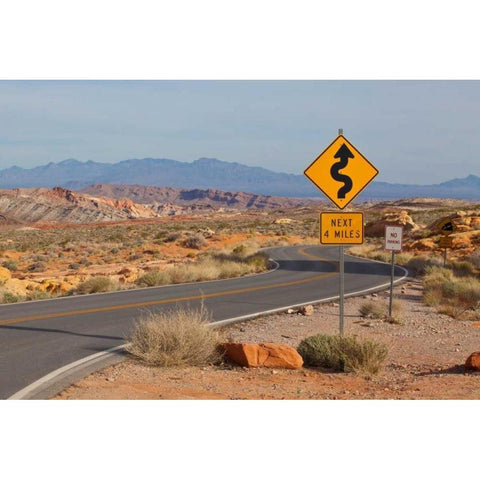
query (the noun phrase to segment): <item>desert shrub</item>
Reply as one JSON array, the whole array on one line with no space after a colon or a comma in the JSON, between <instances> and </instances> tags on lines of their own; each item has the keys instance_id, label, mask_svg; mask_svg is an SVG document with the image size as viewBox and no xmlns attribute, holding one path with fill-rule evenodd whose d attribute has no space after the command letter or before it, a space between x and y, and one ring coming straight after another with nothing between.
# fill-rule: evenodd
<instances>
[{"instance_id":1,"label":"desert shrub","mask_svg":"<svg viewBox=\"0 0 480 480\"><path fill-rule=\"evenodd\" d=\"M220 362L222 358L219 348L221 340L220 333L207 325L211 317L203 307L199 309L176 308L177 309L155 314L151 313L137 322L131 335L127 338L128 344L126 348L128 352L148 364L163 367L193 365L201 365Z\"/></svg>"},{"instance_id":2,"label":"desert shrub","mask_svg":"<svg viewBox=\"0 0 480 480\"><path fill-rule=\"evenodd\" d=\"M457 277L452 270L444 268L428 268L423 282L424 292L423 296L424 301L427 305L437 307L439 312L447 314L455 318L459 318L468 310L475 309L479 306L480 298L480 281L473 277Z\"/></svg>"},{"instance_id":3,"label":"desert shrub","mask_svg":"<svg viewBox=\"0 0 480 480\"><path fill-rule=\"evenodd\" d=\"M413 254L406 252L402 252L400 253L396 253L395 256L395 262L396 264L404 266L408 264L408 263L414 256Z\"/></svg>"},{"instance_id":4,"label":"desert shrub","mask_svg":"<svg viewBox=\"0 0 480 480\"><path fill-rule=\"evenodd\" d=\"M76 292L80 294L87 294L112 291L118 290L118 284L114 281L108 277L102 276L96 276L89 279L79 284L76 289Z\"/></svg>"},{"instance_id":5,"label":"desert shrub","mask_svg":"<svg viewBox=\"0 0 480 480\"><path fill-rule=\"evenodd\" d=\"M388 348L383 344L368 340L359 340L355 337L351 337L336 335L320 334L303 339L297 349L299 353L302 357L306 366L311 366L329 368L339 371L361 373L374 375L379 372L388 354Z\"/></svg>"},{"instance_id":6,"label":"desert shrub","mask_svg":"<svg viewBox=\"0 0 480 480\"><path fill-rule=\"evenodd\" d=\"M388 315L389 305L380 301L368 301L362 304L359 309L359 314L363 317L368 317L377 319L384 318L386 322L400 324L401 322L401 316L402 310L401 303L394 299L392 305L392 315L390 318Z\"/></svg>"},{"instance_id":7,"label":"desert shrub","mask_svg":"<svg viewBox=\"0 0 480 480\"><path fill-rule=\"evenodd\" d=\"M232 254L207 254L195 262L175 265L171 268L163 271L157 270L150 271L141 276L135 283L139 286L154 286L170 284L186 283L230 278L252 273L256 273L268 269L268 256L262 252L245 258L240 258Z\"/></svg>"},{"instance_id":8,"label":"desert shrub","mask_svg":"<svg viewBox=\"0 0 480 480\"><path fill-rule=\"evenodd\" d=\"M44 272L46 269L46 267L44 263L42 262L37 262L30 264L27 268L28 271L33 272Z\"/></svg>"},{"instance_id":9,"label":"desert shrub","mask_svg":"<svg viewBox=\"0 0 480 480\"><path fill-rule=\"evenodd\" d=\"M386 305L377 301L370 300L362 304L359 309L359 312L362 317L381 318L386 315L387 311Z\"/></svg>"},{"instance_id":10,"label":"desert shrub","mask_svg":"<svg viewBox=\"0 0 480 480\"><path fill-rule=\"evenodd\" d=\"M2 264L3 267L6 268L11 271L15 271L18 270L18 265L16 261L12 259L7 259L9 260L5 260Z\"/></svg>"},{"instance_id":11,"label":"desert shrub","mask_svg":"<svg viewBox=\"0 0 480 480\"><path fill-rule=\"evenodd\" d=\"M475 253L468 257L467 260L470 264L472 264L474 268L480 269L480 252L476 251L475 252Z\"/></svg>"},{"instance_id":12,"label":"desert shrub","mask_svg":"<svg viewBox=\"0 0 480 480\"><path fill-rule=\"evenodd\" d=\"M247 247L243 244L241 244L233 248L232 253L239 256L244 256L247 250Z\"/></svg>"},{"instance_id":13,"label":"desert shrub","mask_svg":"<svg viewBox=\"0 0 480 480\"><path fill-rule=\"evenodd\" d=\"M8 291L4 291L6 292L3 292L3 303L15 303L19 301L20 299L19 297Z\"/></svg>"},{"instance_id":14,"label":"desert shrub","mask_svg":"<svg viewBox=\"0 0 480 480\"><path fill-rule=\"evenodd\" d=\"M443 263L439 258L435 257L430 257L423 255L417 256L412 258L407 262L406 267L410 274L414 276L424 275L427 268L435 266L440 267Z\"/></svg>"},{"instance_id":15,"label":"desert shrub","mask_svg":"<svg viewBox=\"0 0 480 480\"><path fill-rule=\"evenodd\" d=\"M181 233L179 232L172 232L165 236L164 241L165 242L173 242L177 240L181 237Z\"/></svg>"},{"instance_id":16,"label":"desert shrub","mask_svg":"<svg viewBox=\"0 0 480 480\"><path fill-rule=\"evenodd\" d=\"M154 239L159 240L163 240L168 233L168 231L166 230L160 230L154 235Z\"/></svg>"},{"instance_id":17,"label":"desert shrub","mask_svg":"<svg viewBox=\"0 0 480 480\"><path fill-rule=\"evenodd\" d=\"M80 266L80 264L78 263L72 263L68 265L68 268L74 270L79 270Z\"/></svg>"},{"instance_id":18,"label":"desert shrub","mask_svg":"<svg viewBox=\"0 0 480 480\"><path fill-rule=\"evenodd\" d=\"M48 292L39 290L34 290L27 292L26 297L25 299L28 301L39 300L52 298L52 294Z\"/></svg>"},{"instance_id":19,"label":"desert shrub","mask_svg":"<svg viewBox=\"0 0 480 480\"><path fill-rule=\"evenodd\" d=\"M467 261L462 261L460 262L454 262L450 263L449 268L451 268L456 276L462 277L475 275L475 270L473 264Z\"/></svg>"},{"instance_id":20,"label":"desert shrub","mask_svg":"<svg viewBox=\"0 0 480 480\"><path fill-rule=\"evenodd\" d=\"M375 254L374 254L369 258L371 258L374 260L375 260L387 263L391 263L391 254L387 252L379 252Z\"/></svg>"},{"instance_id":21,"label":"desert shrub","mask_svg":"<svg viewBox=\"0 0 480 480\"><path fill-rule=\"evenodd\" d=\"M246 258L245 260L248 265L254 268L254 271L257 272L267 269L269 264L268 257L266 254L262 253L257 253L259 254L252 255Z\"/></svg>"},{"instance_id":22,"label":"desert shrub","mask_svg":"<svg viewBox=\"0 0 480 480\"><path fill-rule=\"evenodd\" d=\"M139 286L150 287L168 284L172 282L169 275L166 271L155 270L151 270L143 275L137 279L136 284Z\"/></svg>"},{"instance_id":23,"label":"desert shrub","mask_svg":"<svg viewBox=\"0 0 480 480\"><path fill-rule=\"evenodd\" d=\"M128 261L132 261L137 260L143 258L143 255L138 253L134 253L136 254L133 254L128 257Z\"/></svg>"},{"instance_id":24,"label":"desert shrub","mask_svg":"<svg viewBox=\"0 0 480 480\"><path fill-rule=\"evenodd\" d=\"M81 259L80 259L78 263L82 265L87 266L87 267L92 265L94 263L92 262L86 258L85 257Z\"/></svg>"},{"instance_id":25,"label":"desert shrub","mask_svg":"<svg viewBox=\"0 0 480 480\"><path fill-rule=\"evenodd\" d=\"M183 241L182 245L187 248L197 249L201 249L206 243L206 241L202 234L197 233L188 237Z\"/></svg>"}]
</instances>

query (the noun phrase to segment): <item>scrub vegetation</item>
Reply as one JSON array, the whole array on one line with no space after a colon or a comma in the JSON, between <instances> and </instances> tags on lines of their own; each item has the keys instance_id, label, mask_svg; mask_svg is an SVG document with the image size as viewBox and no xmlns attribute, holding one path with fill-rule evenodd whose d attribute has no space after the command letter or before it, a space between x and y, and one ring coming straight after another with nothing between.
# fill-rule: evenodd
<instances>
[{"instance_id":1,"label":"scrub vegetation","mask_svg":"<svg viewBox=\"0 0 480 480\"><path fill-rule=\"evenodd\" d=\"M423 282L424 292L424 300L427 305L436 307L438 312L446 314L454 318L469 318L471 313L476 318L480 304L480 281L476 278L472 276L458 276L453 269L431 267L427 269Z\"/></svg>"},{"instance_id":2,"label":"scrub vegetation","mask_svg":"<svg viewBox=\"0 0 480 480\"><path fill-rule=\"evenodd\" d=\"M128 343L127 350L130 354L149 365L162 367L185 366L195 366L219 363L224 358L219 344L224 340L219 331L208 326L211 316L203 306L199 309L177 308L177 309L155 314L151 313L137 322L132 333L127 339Z\"/></svg>"},{"instance_id":3,"label":"scrub vegetation","mask_svg":"<svg viewBox=\"0 0 480 480\"><path fill-rule=\"evenodd\" d=\"M388 349L386 345L369 340L360 340L353 336L352 337L336 335L320 334L303 339L297 349L304 361L304 366L319 367L331 369L342 372L351 372L370 375L378 374L388 354Z\"/></svg>"}]
</instances>

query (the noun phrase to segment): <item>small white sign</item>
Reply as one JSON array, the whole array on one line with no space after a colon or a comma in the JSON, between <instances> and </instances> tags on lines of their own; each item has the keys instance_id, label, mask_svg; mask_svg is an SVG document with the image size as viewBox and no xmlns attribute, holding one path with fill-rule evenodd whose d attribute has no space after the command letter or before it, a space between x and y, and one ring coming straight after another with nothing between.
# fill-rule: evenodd
<instances>
[{"instance_id":1,"label":"small white sign","mask_svg":"<svg viewBox=\"0 0 480 480\"><path fill-rule=\"evenodd\" d=\"M402 247L403 227L399 226L385 226L385 249L389 251L401 251Z\"/></svg>"}]
</instances>

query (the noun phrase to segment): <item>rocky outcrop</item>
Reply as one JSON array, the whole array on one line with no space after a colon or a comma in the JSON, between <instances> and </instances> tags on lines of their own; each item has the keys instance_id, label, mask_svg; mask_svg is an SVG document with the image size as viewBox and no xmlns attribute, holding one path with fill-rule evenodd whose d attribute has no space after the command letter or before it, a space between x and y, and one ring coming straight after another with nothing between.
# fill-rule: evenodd
<instances>
[{"instance_id":1,"label":"rocky outcrop","mask_svg":"<svg viewBox=\"0 0 480 480\"><path fill-rule=\"evenodd\" d=\"M182 189L178 188L135 185L123 185L95 184L82 190L82 193L113 198L128 198L135 202L150 206L158 211L162 206L173 205L178 207L214 210L225 208L232 210L290 208L313 203L311 200L290 198L241 192L234 192L215 189Z\"/></svg>"},{"instance_id":2,"label":"rocky outcrop","mask_svg":"<svg viewBox=\"0 0 480 480\"><path fill-rule=\"evenodd\" d=\"M465 363L465 368L469 370L473 370L480 371L480 351L476 351L478 352L473 352L467 359Z\"/></svg>"},{"instance_id":3,"label":"rocky outcrop","mask_svg":"<svg viewBox=\"0 0 480 480\"><path fill-rule=\"evenodd\" d=\"M294 348L284 344L266 343L254 344L256 343L225 343L222 346L225 351L226 356L232 361L242 366L249 367L269 367L293 369L298 369L302 367L303 363L303 359Z\"/></svg>"},{"instance_id":4,"label":"rocky outcrop","mask_svg":"<svg viewBox=\"0 0 480 480\"><path fill-rule=\"evenodd\" d=\"M129 199L111 199L100 197L94 197L59 187L51 189L40 188L34 189L20 189L0 191L0 215L26 223L45 222L43 223L55 222L78 223L116 221L138 218L148 218L160 216L157 212L150 208L136 203Z\"/></svg>"},{"instance_id":5,"label":"rocky outcrop","mask_svg":"<svg viewBox=\"0 0 480 480\"><path fill-rule=\"evenodd\" d=\"M385 235L385 226L390 225L394 225L403 226L404 233L416 230L419 228L415 223L407 211L403 210L402 211L393 213L385 213L382 219L371 221L365 225L365 235L371 237L381 237Z\"/></svg>"}]
</instances>

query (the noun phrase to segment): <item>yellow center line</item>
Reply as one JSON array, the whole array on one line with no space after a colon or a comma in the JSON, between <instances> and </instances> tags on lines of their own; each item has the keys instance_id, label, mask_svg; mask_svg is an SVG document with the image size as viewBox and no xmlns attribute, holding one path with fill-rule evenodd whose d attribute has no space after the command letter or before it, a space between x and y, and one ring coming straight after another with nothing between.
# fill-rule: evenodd
<instances>
[{"instance_id":1,"label":"yellow center line","mask_svg":"<svg viewBox=\"0 0 480 480\"><path fill-rule=\"evenodd\" d=\"M47 314L28 316L4 320L0 321L0 325L6 325L18 323L26 321L62 317L84 314L135 308L172 303L197 300L235 294L246 293L254 291L291 286L310 282L335 275L338 271L336 263L321 257L305 252L303 247L297 253L319 260L322 260L335 266L336 270L335 272L321 274L305 279L254 287L249 287L218 292L184 297L126 304L122 305L110 306Z\"/></svg>"}]
</instances>

